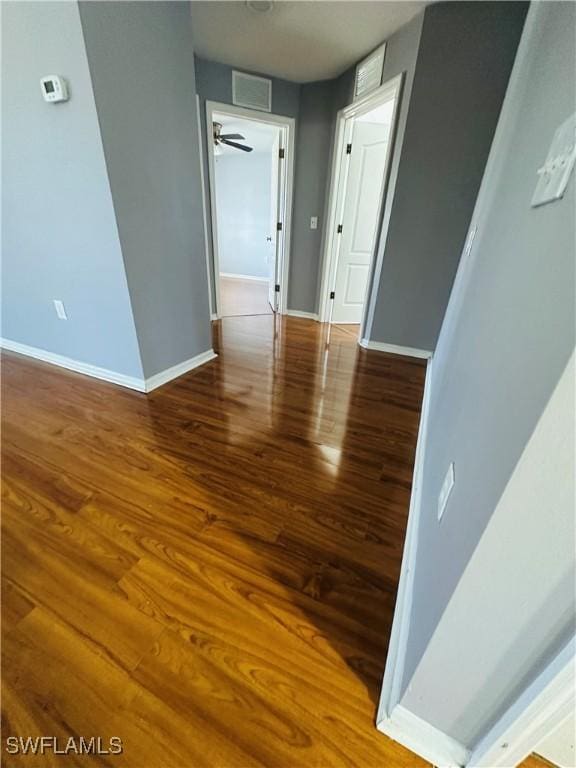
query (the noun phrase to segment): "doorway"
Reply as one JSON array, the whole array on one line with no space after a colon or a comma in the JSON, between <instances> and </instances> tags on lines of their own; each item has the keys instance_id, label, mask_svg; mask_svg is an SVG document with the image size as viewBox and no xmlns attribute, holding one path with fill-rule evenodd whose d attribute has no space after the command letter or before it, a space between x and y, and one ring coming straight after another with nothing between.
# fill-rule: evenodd
<instances>
[{"instance_id":1,"label":"doorway","mask_svg":"<svg viewBox=\"0 0 576 768\"><path fill-rule=\"evenodd\" d=\"M218 317L269 314L284 311L286 306L293 167L293 145L294 123L292 119L212 102L207 102L207 134L212 224L213 268L209 271L215 290L216 305L214 314Z\"/></svg>"},{"instance_id":2,"label":"doorway","mask_svg":"<svg viewBox=\"0 0 576 768\"><path fill-rule=\"evenodd\" d=\"M337 326L342 330L358 337L365 318L367 299L389 172L402 78L399 76L383 85L371 94L340 111L337 120L337 134L329 202L328 234L326 241L320 312L320 320Z\"/></svg>"}]
</instances>

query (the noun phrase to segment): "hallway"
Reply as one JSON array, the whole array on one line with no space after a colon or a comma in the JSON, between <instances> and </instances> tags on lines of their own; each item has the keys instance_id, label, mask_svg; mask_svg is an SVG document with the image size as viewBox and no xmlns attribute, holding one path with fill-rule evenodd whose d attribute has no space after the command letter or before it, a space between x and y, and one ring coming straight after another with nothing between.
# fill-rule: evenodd
<instances>
[{"instance_id":1,"label":"hallway","mask_svg":"<svg viewBox=\"0 0 576 768\"><path fill-rule=\"evenodd\" d=\"M37 734L119 736L124 754L103 759L102 764L135 767L357 766L417 768L425 762L377 732L374 724L402 554L425 369L421 361L360 349L352 333L336 332L326 347L327 326L303 319L272 316L226 318L214 324L217 359L146 396L11 354L3 354L3 628L5 732Z\"/></svg>"}]
</instances>

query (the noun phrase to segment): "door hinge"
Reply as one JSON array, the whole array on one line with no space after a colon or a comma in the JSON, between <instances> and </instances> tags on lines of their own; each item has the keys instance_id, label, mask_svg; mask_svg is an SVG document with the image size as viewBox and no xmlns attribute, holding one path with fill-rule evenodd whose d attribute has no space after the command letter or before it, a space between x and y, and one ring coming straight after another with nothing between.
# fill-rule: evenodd
<instances>
[{"instance_id":1,"label":"door hinge","mask_svg":"<svg viewBox=\"0 0 576 768\"><path fill-rule=\"evenodd\" d=\"M339 224L337 228L337 232L338 234L342 233L343 229L343 225L341 224Z\"/></svg>"},{"instance_id":2,"label":"door hinge","mask_svg":"<svg viewBox=\"0 0 576 768\"><path fill-rule=\"evenodd\" d=\"M279 284L275 284L275 289L274 287L275 292L279 293L280 291L280 286Z\"/></svg>"},{"instance_id":3,"label":"door hinge","mask_svg":"<svg viewBox=\"0 0 576 768\"><path fill-rule=\"evenodd\" d=\"M331 290L329 298L332 300L335 299L335 293L336 292L332 291Z\"/></svg>"},{"instance_id":4,"label":"door hinge","mask_svg":"<svg viewBox=\"0 0 576 768\"><path fill-rule=\"evenodd\" d=\"M351 154L352 148L352 144L350 143L348 143L346 149L346 154Z\"/></svg>"},{"instance_id":5,"label":"door hinge","mask_svg":"<svg viewBox=\"0 0 576 768\"><path fill-rule=\"evenodd\" d=\"M284 148L280 148L279 151L279 159L284 159L285 157L285 150Z\"/></svg>"},{"instance_id":6,"label":"door hinge","mask_svg":"<svg viewBox=\"0 0 576 768\"><path fill-rule=\"evenodd\" d=\"M276 227L277 231L282 231L282 222L278 222Z\"/></svg>"}]
</instances>

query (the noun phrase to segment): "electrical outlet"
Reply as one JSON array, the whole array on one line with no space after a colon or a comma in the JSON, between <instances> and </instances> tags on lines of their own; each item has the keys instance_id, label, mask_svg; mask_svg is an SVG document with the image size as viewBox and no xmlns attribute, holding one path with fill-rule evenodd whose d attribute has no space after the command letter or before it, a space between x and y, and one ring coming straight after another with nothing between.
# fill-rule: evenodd
<instances>
[{"instance_id":1,"label":"electrical outlet","mask_svg":"<svg viewBox=\"0 0 576 768\"><path fill-rule=\"evenodd\" d=\"M467 259L470 255L477 230L477 226L475 226L470 229L464 251L464 259Z\"/></svg>"},{"instance_id":2,"label":"electrical outlet","mask_svg":"<svg viewBox=\"0 0 576 768\"><path fill-rule=\"evenodd\" d=\"M318 218L317 216L313 216L310 220L310 229L315 230L318 228Z\"/></svg>"},{"instance_id":3,"label":"electrical outlet","mask_svg":"<svg viewBox=\"0 0 576 768\"><path fill-rule=\"evenodd\" d=\"M451 462L444 479L438 498L438 512L437 510L438 521L440 521L446 508L449 497L455 482L454 466L454 462Z\"/></svg>"},{"instance_id":4,"label":"electrical outlet","mask_svg":"<svg viewBox=\"0 0 576 768\"><path fill-rule=\"evenodd\" d=\"M574 113L556 130L544 165L537 171L539 178L531 203L533 208L557 200L563 196L576 162L576 113Z\"/></svg>"},{"instance_id":5,"label":"electrical outlet","mask_svg":"<svg viewBox=\"0 0 576 768\"><path fill-rule=\"evenodd\" d=\"M53 301L56 312L59 319L64 320L68 320L63 301L54 299Z\"/></svg>"}]
</instances>

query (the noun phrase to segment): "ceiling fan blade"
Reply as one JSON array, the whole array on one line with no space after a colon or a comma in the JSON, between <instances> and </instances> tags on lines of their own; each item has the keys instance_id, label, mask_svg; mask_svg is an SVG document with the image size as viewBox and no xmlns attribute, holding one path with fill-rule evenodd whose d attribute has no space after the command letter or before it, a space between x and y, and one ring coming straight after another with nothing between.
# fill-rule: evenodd
<instances>
[{"instance_id":1,"label":"ceiling fan blade","mask_svg":"<svg viewBox=\"0 0 576 768\"><path fill-rule=\"evenodd\" d=\"M245 137L240 134L236 133L231 133L233 134L220 134L220 138L222 139L241 140L245 140Z\"/></svg>"},{"instance_id":2,"label":"ceiling fan blade","mask_svg":"<svg viewBox=\"0 0 576 768\"><path fill-rule=\"evenodd\" d=\"M220 138L220 142L227 145L241 150L247 152L252 152L253 148L245 145L239 144L235 142Z\"/></svg>"}]
</instances>

